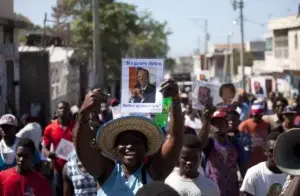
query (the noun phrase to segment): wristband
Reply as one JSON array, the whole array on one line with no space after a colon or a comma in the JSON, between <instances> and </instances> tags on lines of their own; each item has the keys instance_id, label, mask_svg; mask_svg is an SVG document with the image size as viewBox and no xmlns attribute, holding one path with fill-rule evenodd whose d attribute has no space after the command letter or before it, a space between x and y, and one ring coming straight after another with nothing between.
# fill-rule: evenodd
<instances>
[{"instance_id":1,"label":"wristband","mask_svg":"<svg viewBox=\"0 0 300 196\"><path fill-rule=\"evenodd\" d=\"M176 101L172 101L172 107L175 107L181 104L180 100L174 100Z\"/></svg>"}]
</instances>

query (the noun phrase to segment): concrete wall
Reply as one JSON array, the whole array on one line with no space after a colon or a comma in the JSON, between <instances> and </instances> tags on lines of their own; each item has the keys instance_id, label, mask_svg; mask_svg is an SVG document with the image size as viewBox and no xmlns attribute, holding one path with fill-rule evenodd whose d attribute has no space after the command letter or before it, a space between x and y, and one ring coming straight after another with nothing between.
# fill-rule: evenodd
<instances>
[{"instance_id":1,"label":"concrete wall","mask_svg":"<svg viewBox=\"0 0 300 196\"><path fill-rule=\"evenodd\" d=\"M0 0L0 17L3 17L13 19L14 15L14 0Z\"/></svg>"},{"instance_id":2,"label":"concrete wall","mask_svg":"<svg viewBox=\"0 0 300 196\"><path fill-rule=\"evenodd\" d=\"M50 95L49 88L49 78L48 80L49 70L48 68L49 64L49 58L48 53L34 52L21 52L20 55L20 114L28 113L34 115L38 112L38 108L40 105L40 114L37 115L37 117L40 121L42 125L46 125L45 124L49 118L49 93Z\"/></svg>"},{"instance_id":3,"label":"concrete wall","mask_svg":"<svg viewBox=\"0 0 300 196\"><path fill-rule=\"evenodd\" d=\"M290 62L289 69L292 70L300 70L300 54L299 56L300 48L300 29L293 29L295 30L290 30L288 34L289 50L289 56ZM298 40L295 40L296 39ZM297 45L299 46L296 46Z\"/></svg>"},{"instance_id":4,"label":"concrete wall","mask_svg":"<svg viewBox=\"0 0 300 196\"><path fill-rule=\"evenodd\" d=\"M50 115L53 115L56 109L57 104L61 101L68 101L71 106L74 105L78 105L81 97L80 90L80 67L75 65L72 65L67 62L63 61L59 61L61 62L51 62L49 68L49 79L51 88L50 91Z\"/></svg>"}]
</instances>

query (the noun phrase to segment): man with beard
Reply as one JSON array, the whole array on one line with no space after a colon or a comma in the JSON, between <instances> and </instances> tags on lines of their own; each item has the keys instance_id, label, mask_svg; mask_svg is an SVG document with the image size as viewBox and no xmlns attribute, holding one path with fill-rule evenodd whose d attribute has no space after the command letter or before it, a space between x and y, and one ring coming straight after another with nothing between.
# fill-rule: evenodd
<instances>
[{"instance_id":1,"label":"man with beard","mask_svg":"<svg viewBox=\"0 0 300 196\"><path fill-rule=\"evenodd\" d=\"M52 144L55 151L62 140L72 141L72 130L75 123L76 122L72 121L70 107L68 103L64 101L62 101L57 105L56 114L57 119L55 120L46 127L44 131L43 146L43 150L44 156L52 160L54 168L53 184L55 188L55 196L63 196L63 186L62 171L66 162L67 161L57 157L56 153L49 151Z\"/></svg>"}]
</instances>

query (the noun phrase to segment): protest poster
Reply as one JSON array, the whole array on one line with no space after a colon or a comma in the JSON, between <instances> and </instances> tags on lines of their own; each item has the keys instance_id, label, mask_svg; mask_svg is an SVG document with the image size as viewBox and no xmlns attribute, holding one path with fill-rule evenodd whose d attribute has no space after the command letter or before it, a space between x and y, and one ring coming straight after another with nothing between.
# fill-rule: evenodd
<instances>
[{"instance_id":1,"label":"protest poster","mask_svg":"<svg viewBox=\"0 0 300 196\"><path fill-rule=\"evenodd\" d=\"M251 90L252 94L256 96L257 97L267 97L266 80L266 78L262 77L255 77L251 79Z\"/></svg>"},{"instance_id":2,"label":"protest poster","mask_svg":"<svg viewBox=\"0 0 300 196\"><path fill-rule=\"evenodd\" d=\"M192 106L193 108L198 110L202 110L207 106L211 106L216 105L218 100L214 100L214 96L215 98L218 94L219 90L219 86L220 85L209 82L204 81L200 80L202 81L195 81L193 85L192 102Z\"/></svg>"},{"instance_id":3,"label":"protest poster","mask_svg":"<svg viewBox=\"0 0 300 196\"><path fill-rule=\"evenodd\" d=\"M61 139L55 152L58 158L59 158L63 159L67 161L70 155L74 149L74 147L73 143L64 139Z\"/></svg>"},{"instance_id":4,"label":"protest poster","mask_svg":"<svg viewBox=\"0 0 300 196\"><path fill-rule=\"evenodd\" d=\"M122 59L122 79L121 102L121 112L128 113L158 113L162 112L162 95L159 91L159 85L163 82L164 74L163 72L164 68L164 59Z\"/></svg>"}]
</instances>

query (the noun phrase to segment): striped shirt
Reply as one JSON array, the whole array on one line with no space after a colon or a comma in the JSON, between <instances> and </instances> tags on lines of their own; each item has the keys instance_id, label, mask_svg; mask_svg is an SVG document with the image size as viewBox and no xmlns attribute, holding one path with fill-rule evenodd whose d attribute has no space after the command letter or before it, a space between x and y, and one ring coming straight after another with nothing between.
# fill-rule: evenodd
<instances>
[{"instance_id":1,"label":"striped shirt","mask_svg":"<svg viewBox=\"0 0 300 196\"><path fill-rule=\"evenodd\" d=\"M95 181L93 176L92 176L88 173L84 173L78 168L77 161L77 155L75 158L74 154L69 160L67 163L67 175L71 182L72 182L74 190L74 195L77 196L97 196L97 185Z\"/></svg>"}]
</instances>

